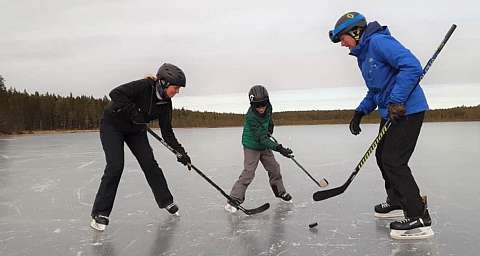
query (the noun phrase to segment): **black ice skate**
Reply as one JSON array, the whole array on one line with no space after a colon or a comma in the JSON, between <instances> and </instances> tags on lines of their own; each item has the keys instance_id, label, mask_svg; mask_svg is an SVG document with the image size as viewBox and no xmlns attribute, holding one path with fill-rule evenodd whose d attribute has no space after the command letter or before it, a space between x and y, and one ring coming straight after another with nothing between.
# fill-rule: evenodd
<instances>
[{"instance_id":1,"label":"black ice skate","mask_svg":"<svg viewBox=\"0 0 480 256\"><path fill-rule=\"evenodd\" d=\"M401 206L397 205L392 205L387 202L376 205L374 208L375 213L374 216L378 218L383 218L387 219L394 218L403 218L404 214Z\"/></svg>"},{"instance_id":2,"label":"black ice skate","mask_svg":"<svg viewBox=\"0 0 480 256\"><path fill-rule=\"evenodd\" d=\"M172 203L165 208L170 214L174 215L179 216L179 212L178 214L179 209L177 205L176 204L172 202Z\"/></svg>"},{"instance_id":3,"label":"black ice skate","mask_svg":"<svg viewBox=\"0 0 480 256\"><path fill-rule=\"evenodd\" d=\"M390 223L390 227L391 231L390 234L393 239L424 239L432 237L434 233L431 227L432 222L428 211L426 201L426 197L424 197L424 203L425 207L423 216L410 218L405 218L404 220L396 221Z\"/></svg>"},{"instance_id":4,"label":"black ice skate","mask_svg":"<svg viewBox=\"0 0 480 256\"><path fill-rule=\"evenodd\" d=\"M109 219L107 216L99 215L95 215L97 216L92 216L92 221L91 219L90 227L98 231L104 231L109 223Z\"/></svg>"}]
</instances>

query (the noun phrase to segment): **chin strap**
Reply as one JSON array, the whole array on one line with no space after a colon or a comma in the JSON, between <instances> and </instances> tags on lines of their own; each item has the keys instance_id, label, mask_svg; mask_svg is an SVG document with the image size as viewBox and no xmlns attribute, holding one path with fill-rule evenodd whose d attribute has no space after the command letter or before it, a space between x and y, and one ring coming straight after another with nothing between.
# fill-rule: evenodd
<instances>
[{"instance_id":1,"label":"chin strap","mask_svg":"<svg viewBox=\"0 0 480 256\"><path fill-rule=\"evenodd\" d=\"M359 42L364 29L360 27L355 27L355 28L349 31L348 34L354 38L358 45L358 41Z\"/></svg>"},{"instance_id":2,"label":"chin strap","mask_svg":"<svg viewBox=\"0 0 480 256\"><path fill-rule=\"evenodd\" d=\"M155 92L158 99L161 100L165 100L169 98L166 94L165 92L165 88L166 88L170 85L169 83L164 81L164 80L159 79L156 83L157 83L155 87L157 87L156 88Z\"/></svg>"}]
</instances>

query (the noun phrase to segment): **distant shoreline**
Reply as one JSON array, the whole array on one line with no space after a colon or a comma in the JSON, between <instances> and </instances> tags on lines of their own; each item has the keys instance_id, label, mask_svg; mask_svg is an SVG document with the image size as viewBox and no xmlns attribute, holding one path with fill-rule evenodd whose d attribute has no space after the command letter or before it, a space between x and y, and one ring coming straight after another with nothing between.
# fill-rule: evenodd
<instances>
[{"instance_id":1,"label":"distant shoreline","mask_svg":"<svg viewBox=\"0 0 480 256\"><path fill-rule=\"evenodd\" d=\"M0 86L0 132L0 136L12 134L12 135L31 134L36 135L74 133L79 132L98 131L104 110L111 101L106 97L98 99L88 96L76 96L70 95L66 97L52 94L46 94L19 92L12 88L8 89ZM242 126L246 115L242 114L196 111L181 108L172 110L172 126L176 128L187 128L202 127L209 128ZM309 125L332 124L348 124L354 114L355 109L340 109L336 110L281 111L272 113L275 125ZM425 117L425 122L480 121L480 105L475 106L461 106L444 109L433 109L426 112ZM362 123L378 123L380 118L377 110L362 118ZM159 122L152 122L151 126L155 127Z\"/></svg>"},{"instance_id":2,"label":"distant shoreline","mask_svg":"<svg viewBox=\"0 0 480 256\"><path fill-rule=\"evenodd\" d=\"M15 136L33 136L46 135L59 134L78 133L97 132L100 130L98 129L87 129L83 130L47 130L29 131L25 131L18 133L6 134L0 133L0 138Z\"/></svg>"},{"instance_id":3,"label":"distant shoreline","mask_svg":"<svg viewBox=\"0 0 480 256\"><path fill-rule=\"evenodd\" d=\"M48 130L28 131L20 132L22 133L4 134L0 133L0 138L5 138L15 136L35 136L48 135L61 134L78 133L99 132L99 129L71 130ZM274 126L300 126L323 125L336 125L343 124L347 125L349 123L343 122L326 122L322 123L308 123L300 124L302 123L284 124L277 124ZM178 127L174 127L174 129L188 129L199 128L206 129L237 127L241 127L241 125L219 125L217 126L200 126ZM480 120L467 120L437 121L433 121L425 120L424 123L457 123L476 122L480 122ZM380 122L373 122L369 120L361 123L366 124L377 124ZM153 126L149 126L155 129L159 127Z\"/></svg>"}]
</instances>

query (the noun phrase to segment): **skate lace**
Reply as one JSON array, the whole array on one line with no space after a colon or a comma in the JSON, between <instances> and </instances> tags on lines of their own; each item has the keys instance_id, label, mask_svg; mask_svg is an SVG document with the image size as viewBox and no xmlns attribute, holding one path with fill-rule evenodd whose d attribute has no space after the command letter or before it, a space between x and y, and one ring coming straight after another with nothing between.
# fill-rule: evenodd
<instances>
[{"instance_id":1,"label":"skate lace","mask_svg":"<svg viewBox=\"0 0 480 256\"><path fill-rule=\"evenodd\" d=\"M406 218L404 219L399 221L399 223L403 223L401 224L406 223L407 223L411 221L411 219L410 218Z\"/></svg>"},{"instance_id":2,"label":"skate lace","mask_svg":"<svg viewBox=\"0 0 480 256\"><path fill-rule=\"evenodd\" d=\"M390 204L386 202L385 203L381 203L381 207L383 208L387 208L390 207Z\"/></svg>"}]
</instances>

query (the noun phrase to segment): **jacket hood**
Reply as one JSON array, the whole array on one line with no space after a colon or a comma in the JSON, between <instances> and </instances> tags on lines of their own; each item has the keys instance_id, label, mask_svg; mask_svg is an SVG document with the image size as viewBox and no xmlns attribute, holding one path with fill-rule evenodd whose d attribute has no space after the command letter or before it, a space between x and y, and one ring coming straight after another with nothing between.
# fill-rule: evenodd
<instances>
[{"instance_id":1,"label":"jacket hood","mask_svg":"<svg viewBox=\"0 0 480 256\"><path fill-rule=\"evenodd\" d=\"M358 44L358 45L351 50L350 55L357 56L357 57L360 55L367 44L372 37L372 35L376 34L391 35L389 31L387 26L381 26L377 21L373 21L373 22L368 23L363 34L362 35Z\"/></svg>"}]
</instances>

